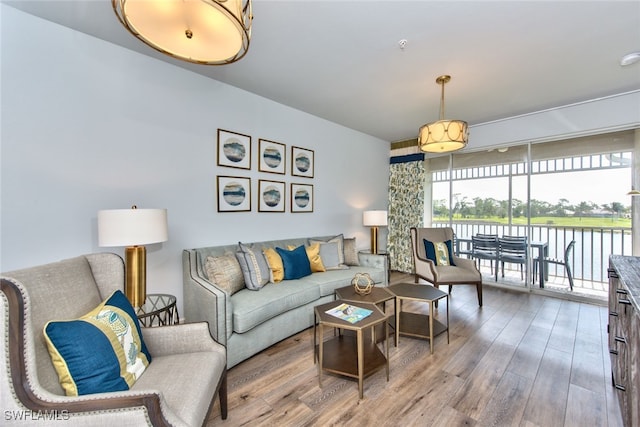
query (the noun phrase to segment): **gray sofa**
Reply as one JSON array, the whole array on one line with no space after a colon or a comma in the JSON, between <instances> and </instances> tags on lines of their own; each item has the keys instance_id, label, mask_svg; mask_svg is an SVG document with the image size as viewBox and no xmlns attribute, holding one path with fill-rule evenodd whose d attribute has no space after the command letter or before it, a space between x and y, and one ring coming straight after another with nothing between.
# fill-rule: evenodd
<instances>
[{"instance_id":1,"label":"gray sofa","mask_svg":"<svg viewBox=\"0 0 640 427\"><path fill-rule=\"evenodd\" d=\"M184 324L152 328L142 328L141 333L152 358L146 369L129 390L100 392L68 397L61 386L47 349L43 328L48 321L76 319L90 312L115 291L124 289L125 272L123 260L117 255L109 253L97 253L39 266L3 273L0 282L0 326L3 336L0 340L0 357L2 361L0 372L0 405L6 425L123 426L204 426L215 395L219 391L222 418L226 418L227 406L225 348L211 338L207 325L203 323ZM95 341L84 341L89 348L95 348ZM79 335L73 334L72 338L79 341Z\"/></svg>"},{"instance_id":2,"label":"gray sofa","mask_svg":"<svg viewBox=\"0 0 640 427\"><path fill-rule=\"evenodd\" d=\"M233 254L238 250L239 244L225 245L183 250L184 314L187 322L207 321L213 338L227 347L227 366L230 368L278 342L313 325L313 307L333 300L335 289L349 285L357 273L368 273L377 286L388 286L388 269L386 256L352 252L358 259L347 268L315 273L302 278L267 284L258 291L245 288L232 294L207 275L205 268L207 257L218 257ZM332 236L322 236L309 238L297 238L253 243L254 248L284 248L308 245L310 241L328 241Z\"/></svg>"}]
</instances>

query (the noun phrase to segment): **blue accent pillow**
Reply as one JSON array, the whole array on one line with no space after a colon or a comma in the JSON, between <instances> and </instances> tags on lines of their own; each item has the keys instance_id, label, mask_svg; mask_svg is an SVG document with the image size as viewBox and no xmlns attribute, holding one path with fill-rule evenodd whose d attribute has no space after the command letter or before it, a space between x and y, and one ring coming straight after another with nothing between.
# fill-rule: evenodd
<instances>
[{"instance_id":1,"label":"blue accent pillow","mask_svg":"<svg viewBox=\"0 0 640 427\"><path fill-rule=\"evenodd\" d=\"M310 263L306 251L305 246L302 245L292 250L288 250L277 247L276 250L282 259L284 267L284 280L298 279L312 274Z\"/></svg>"},{"instance_id":2,"label":"blue accent pillow","mask_svg":"<svg viewBox=\"0 0 640 427\"><path fill-rule=\"evenodd\" d=\"M97 393L128 390L144 371L151 361L151 357L143 340L139 323L133 308L123 293L119 289L92 311L78 319L63 321L49 321L44 328L44 335L49 353L63 389L68 396L74 396Z\"/></svg>"},{"instance_id":3,"label":"blue accent pillow","mask_svg":"<svg viewBox=\"0 0 640 427\"><path fill-rule=\"evenodd\" d=\"M453 259L452 241L448 240L444 242L433 242L423 239L424 246L427 259L431 260L437 265L446 265L455 266Z\"/></svg>"}]
</instances>

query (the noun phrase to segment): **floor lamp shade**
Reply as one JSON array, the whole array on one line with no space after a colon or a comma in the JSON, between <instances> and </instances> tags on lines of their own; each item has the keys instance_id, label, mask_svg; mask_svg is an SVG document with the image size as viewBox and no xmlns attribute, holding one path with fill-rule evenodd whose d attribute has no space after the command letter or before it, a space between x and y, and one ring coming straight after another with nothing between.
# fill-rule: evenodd
<instances>
[{"instance_id":1,"label":"floor lamp shade","mask_svg":"<svg viewBox=\"0 0 640 427\"><path fill-rule=\"evenodd\" d=\"M365 211L363 214L363 225L371 227L371 254L378 254L378 228L381 226L387 226L387 211L381 210L372 210L370 211Z\"/></svg>"},{"instance_id":2,"label":"floor lamp shade","mask_svg":"<svg viewBox=\"0 0 640 427\"><path fill-rule=\"evenodd\" d=\"M126 273L125 294L135 308L144 305L146 297L146 249L144 245L168 241L167 213L166 209L138 209L134 207L130 209L102 210L98 212L98 239L100 247L126 247L125 252Z\"/></svg>"}]
</instances>

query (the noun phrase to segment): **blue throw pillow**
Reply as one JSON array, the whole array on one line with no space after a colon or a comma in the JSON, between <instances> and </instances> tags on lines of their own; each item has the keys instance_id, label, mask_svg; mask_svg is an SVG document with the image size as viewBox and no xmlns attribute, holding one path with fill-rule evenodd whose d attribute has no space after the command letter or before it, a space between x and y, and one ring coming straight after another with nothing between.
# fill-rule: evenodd
<instances>
[{"instance_id":1,"label":"blue throw pillow","mask_svg":"<svg viewBox=\"0 0 640 427\"><path fill-rule=\"evenodd\" d=\"M280 248L276 248L276 250L282 259L284 267L284 280L289 280L301 278L312 274L309 260L304 245L302 245L292 250L288 250Z\"/></svg>"},{"instance_id":2,"label":"blue throw pillow","mask_svg":"<svg viewBox=\"0 0 640 427\"><path fill-rule=\"evenodd\" d=\"M63 321L51 321L44 326L44 335L50 356L66 395L73 396L97 393L128 390L136 381L151 361L151 357L144 343L138 319L132 306L121 291L115 291L110 297L89 313L78 319Z\"/></svg>"},{"instance_id":3,"label":"blue throw pillow","mask_svg":"<svg viewBox=\"0 0 640 427\"><path fill-rule=\"evenodd\" d=\"M437 265L446 265L455 266L453 259L452 241L448 240L444 242L433 242L423 239L427 259L431 260Z\"/></svg>"}]
</instances>

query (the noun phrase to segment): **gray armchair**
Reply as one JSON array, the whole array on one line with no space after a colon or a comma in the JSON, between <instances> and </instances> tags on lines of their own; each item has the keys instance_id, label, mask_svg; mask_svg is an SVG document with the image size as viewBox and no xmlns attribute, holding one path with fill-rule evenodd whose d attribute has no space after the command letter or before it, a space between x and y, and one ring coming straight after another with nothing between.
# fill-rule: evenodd
<instances>
[{"instance_id":1,"label":"gray armchair","mask_svg":"<svg viewBox=\"0 0 640 427\"><path fill-rule=\"evenodd\" d=\"M482 306L482 277L473 260L461 258L452 253L451 256L455 266L449 265L438 265L433 261L427 258L424 240L432 242L444 242L450 239L453 247L454 239L454 233L452 228L417 228L413 227L411 230L412 254L414 266L415 283L421 278L432 284L437 288L441 285L448 285L450 292L453 285L459 285L463 284L476 285L479 305Z\"/></svg>"},{"instance_id":2,"label":"gray armchair","mask_svg":"<svg viewBox=\"0 0 640 427\"><path fill-rule=\"evenodd\" d=\"M0 370L0 404L6 422L27 425L26 420L34 422L34 414L43 414L51 419L64 420L64 426L139 426L143 425L164 426L197 426L204 425L217 393L220 399L221 416L224 420L227 415L226 368L226 349L212 339L206 322L153 328L142 328L143 339L152 357L151 363L129 390L67 397L60 384L45 343L43 327L50 320L76 319L88 313L116 290L124 288L124 263L117 254L102 253L82 256L54 263L1 274L0 284L0 323L3 337L0 341L0 354L4 368Z\"/></svg>"}]
</instances>

